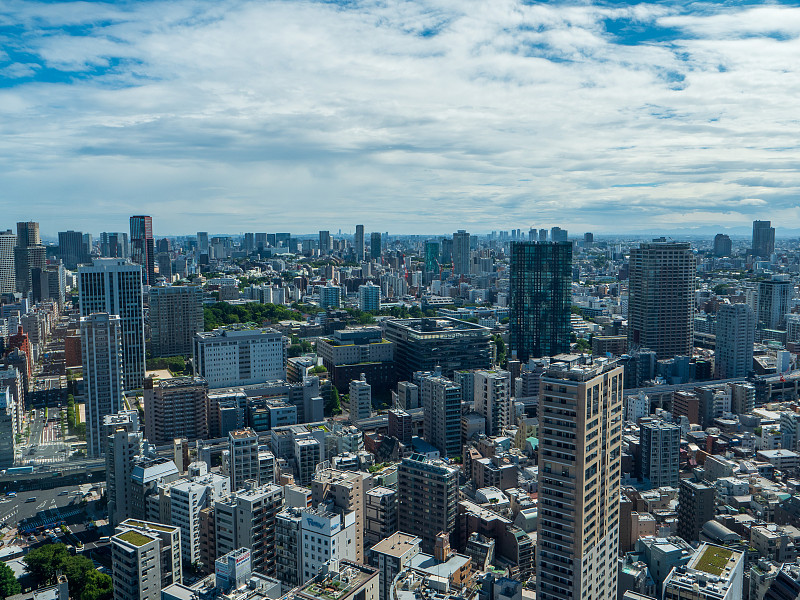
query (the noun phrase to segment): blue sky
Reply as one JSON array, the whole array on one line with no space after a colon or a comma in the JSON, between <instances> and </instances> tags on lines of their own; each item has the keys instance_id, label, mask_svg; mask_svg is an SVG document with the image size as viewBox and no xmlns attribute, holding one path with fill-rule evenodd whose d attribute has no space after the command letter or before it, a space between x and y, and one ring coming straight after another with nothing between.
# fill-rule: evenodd
<instances>
[{"instance_id":1,"label":"blue sky","mask_svg":"<svg viewBox=\"0 0 800 600\"><path fill-rule=\"evenodd\" d=\"M475 231L560 225L572 230L605 233L747 226L753 218L767 218L786 228L799 228L800 7L788 2L524 2L517 0L440 0L260 1L32 2L9 0L0 5L0 195L7 228L19 220L37 219L48 234L68 227L90 231L125 230L129 214L152 214L157 235L197 231L352 230L356 222L381 231L433 233L465 228Z\"/></svg>"}]
</instances>

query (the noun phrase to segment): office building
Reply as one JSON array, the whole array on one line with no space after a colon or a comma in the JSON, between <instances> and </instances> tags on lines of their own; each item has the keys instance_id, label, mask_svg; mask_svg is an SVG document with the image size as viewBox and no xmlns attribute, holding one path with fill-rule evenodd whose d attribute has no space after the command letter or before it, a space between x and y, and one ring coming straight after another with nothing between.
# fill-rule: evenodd
<instances>
[{"instance_id":1,"label":"office building","mask_svg":"<svg viewBox=\"0 0 800 600\"><path fill-rule=\"evenodd\" d=\"M412 416L407 412L400 408L394 408L387 411L388 423L388 435L397 438L402 444L410 444L413 436L413 431Z\"/></svg>"},{"instance_id":2,"label":"office building","mask_svg":"<svg viewBox=\"0 0 800 600\"><path fill-rule=\"evenodd\" d=\"M200 529L200 521L201 511L228 497L231 492L228 478L215 473L205 473L201 470L198 475L194 476L189 480L178 480L160 491L168 507L169 520L173 526L181 527L182 556L185 564L193 564L200 561L200 548L201 544ZM162 520L166 520L162 512Z\"/></svg>"},{"instance_id":3,"label":"office building","mask_svg":"<svg viewBox=\"0 0 800 600\"><path fill-rule=\"evenodd\" d=\"M197 232L197 248L199 254L209 254L209 236L208 232Z\"/></svg>"},{"instance_id":4,"label":"office building","mask_svg":"<svg viewBox=\"0 0 800 600\"><path fill-rule=\"evenodd\" d=\"M358 421L372 417L371 386L367 383L365 374L361 374L360 378L351 381L349 385L349 412L351 421Z\"/></svg>"},{"instance_id":5,"label":"office building","mask_svg":"<svg viewBox=\"0 0 800 600\"><path fill-rule=\"evenodd\" d=\"M438 274L440 269L440 264L439 260L440 256L440 244L435 241L426 241L424 245L424 257L425 272L428 273Z\"/></svg>"},{"instance_id":6,"label":"office building","mask_svg":"<svg viewBox=\"0 0 800 600\"><path fill-rule=\"evenodd\" d=\"M174 584L182 582L182 568L180 528L155 522L126 519L115 528L115 533L118 535L127 531L134 531L151 538L156 537L160 540L161 562L161 588Z\"/></svg>"},{"instance_id":7,"label":"office building","mask_svg":"<svg viewBox=\"0 0 800 600\"><path fill-rule=\"evenodd\" d=\"M745 557L743 552L720 546L704 543L697 550L686 566L673 567L663 584L663 600L738 600L744 597L744 579Z\"/></svg>"},{"instance_id":8,"label":"office building","mask_svg":"<svg viewBox=\"0 0 800 600\"><path fill-rule=\"evenodd\" d=\"M365 257L365 248L364 225L360 224L356 226L354 238L354 248L356 260L359 263L363 261Z\"/></svg>"},{"instance_id":9,"label":"office building","mask_svg":"<svg viewBox=\"0 0 800 600\"><path fill-rule=\"evenodd\" d=\"M143 434L137 430L133 431L129 427L121 426L115 428L106 438L106 479L108 506L108 520L111 525L115 526L132 516L131 497L131 478L136 458L142 454L143 446Z\"/></svg>"},{"instance_id":10,"label":"office building","mask_svg":"<svg viewBox=\"0 0 800 600\"><path fill-rule=\"evenodd\" d=\"M510 274L509 349L516 359L526 363L531 358L544 357L566 352L570 350L571 314L572 246L568 243L551 243L511 242Z\"/></svg>"},{"instance_id":11,"label":"office building","mask_svg":"<svg viewBox=\"0 0 800 600\"><path fill-rule=\"evenodd\" d=\"M447 317L414 319L394 319L385 321L385 338L394 344L394 350L396 374L399 380L411 381L416 371L433 372L438 366L444 376L451 377L456 370L486 369L491 367L492 357L491 342L491 330L487 327Z\"/></svg>"},{"instance_id":12,"label":"office building","mask_svg":"<svg viewBox=\"0 0 800 600\"><path fill-rule=\"evenodd\" d=\"M413 383L406 381L402 381L397 383L397 390L396 395L393 394L394 405L399 408L404 410L408 410L421 407L420 400L419 386Z\"/></svg>"},{"instance_id":13,"label":"office building","mask_svg":"<svg viewBox=\"0 0 800 600\"><path fill-rule=\"evenodd\" d=\"M15 259L16 236L11 229L4 231L0 231L0 294L8 294L16 292Z\"/></svg>"},{"instance_id":14,"label":"office building","mask_svg":"<svg viewBox=\"0 0 800 600\"><path fill-rule=\"evenodd\" d=\"M204 379L195 377L178 377L162 380L144 379L145 436L151 444L162 445L169 443L176 438L182 438L192 441L206 439L209 433L208 422L208 384Z\"/></svg>"},{"instance_id":15,"label":"office building","mask_svg":"<svg viewBox=\"0 0 800 600\"><path fill-rule=\"evenodd\" d=\"M424 431L423 436L426 442L437 448L442 456L452 458L462 455L460 428L462 393L461 386L444 377L438 376L425 376L420 379L420 393L424 414Z\"/></svg>"},{"instance_id":16,"label":"office building","mask_svg":"<svg viewBox=\"0 0 800 600\"><path fill-rule=\"evenodd\" d=\"M326 310L333 308L339 308L341 304L341 288L329 281L328 284L319 288L319 307Z\"/></svg>"},{"instance_id":17,"label":"office building","mask_svg":"<svg viewBox=\"0 0 800 600\"><path fill-rule=\"evenodd\" d=\"M474 376L473 410L485 418L486 436L500 436L506 428L513 424L513 405L511 397L511 372L502 370L494 371L475 371Z\"/></svg>"},{"instance_id":18,"label":"office building","mask_svg":"<svg viewBox=\"0 0 800 600\"><path fill-rule=\"evenodd\" d=\"M381 305L381 291L380 287L370 283L358 286L359 309L364 312L376 312L380 311Z\"/></svg>"},{"instance_id":19,"label":"office building","mask_svg":"<svg viewBox=\"0 0 800 600\"><path fill-rule=\"evenodd\" d=\"M319 231L319 247L320 255L324 255L329 254L332 249L332 242L331 237L329 231Z\"/></svg>"},{"instance_id":20,"label":"office building","mask_svg":"<svg viewBox=\"0 0 800 600\"><path fill-rule=\"evenodd\" d=\"M300 570L301 582L305 583L314 578L329 561L356 561L357 548L355 513L351 512L338 514L320 507L313 509L301 509L301 529L300 534L302 543L300 561Z\"/></svg>"},{"instance_id":21,"label":"office building","mask_svg":"<svg viewBox=\"0 0 800 600\"><path fill-rule=\"evenodd\" d=\"M324 505L327 510L343 515L353 513L355 526L353 535L354 539L355 560L363 563L364 520L364 506L365 506L363 477L361 473L328 468L318 470L311 481L312 501L314 506Z\"/></svg>"},{"instance_id":22,"label":"office building","mask_svg":"<svg viewBox=\"0 0 800 600\"><path fill-rule=\"evenodd\" d=\"M713 253L715 257L728 257L732 256L732 243L730 238L728 235L719 233L715 236L713 246Z\"/></svg>"},{"instance_id":23,"label":"office building","mask_svg":"<svg viewBox=\"0 0 800 600\"><path fill-rule=\"evenodd\" d=\"M80 319L81 341L83 360L83 376L86 393L86 431L88 455L99 456L103 453L104 441L101 436L104 417L118 413L122 406L122 397L124 389L124 367L122 342L124 333L120 317L103 313L95 313Z\"/></svg>"},{"instance_id":24,"label":"office building","mask_svg":"<svg viewBox=\"0 0 800 600\"><path fill-rule=\"evenodd\" d=\"M59 249L59 253L66 269L73 271L76 270L78 265L89 262L90 258L90 248L84 243L84 236L82 232L69 230L69 231L58 233Z\"/></svg>"},{"instance_id":25,"label":"office building","mask_svg":"<svg viewBox=\"0 0 800 600\"><path fill-rule=\"evenodd\" d=\"M419 454L403 459L398 467L398 523L400 531L417 536L421 539L421 547L423 551L429 553L433 551L439 532L451 533L455 530L457 501L458 469L438 460L430 460Z\"/></svg>"},{"instance_id":26,"label":"office building","mask_svg":"<svg viewBox=\"0 0 800 600\"><path fill-rule=\"evenodd\" d=\"M80 311L82 317L101 312L119 316L122 330L123 369L125 391L132 391L142 388L145 371L145 337L143 311L142 271L140 266L128 263L123 259L107 259L95 259L92 265L81 265L78 270Z\"/></svg>"},{"instance_id":27,"label":"office building","mask_svg":"<svg viewBox=\"0 0 800 600\"><path fill-rule=\"evenodd\" d=\"M230 499L216 502L215 506L217 555L222 556L241 547L250 549L252 570L273 577L276 572L276 517L281 510L283 499L283 489L279 486L271 484L256 486L251 484L245 489L241 489L232 493Z\"/></svg>"},{"instance_id":28,"label":"office building","mask_svg":"<svg viewBox=\"0 0 800 600\"><path fill-rule=\"evenodd\" d=\"M593 246L594 242L594 236L592 232L588 232L584 233L584 248L590 248Z\"/></svg>"},{"instance_id":29,"label":"office building","mask_svg":"<svg viewBox=\"0 0 800 600\"><path fill-rule=\"evenodd\" d=\"M364 538L364 547L371 547L395 533L398 529L397 496L397 491L388 487L378 486L365 493L364 498L365 525Z\"/></svg>"},{"instance_id":30,"label":"office building","mask_svg":"<svg viewBox=\"0 0 800 600\"><path fill-rule=\"evenodd\" d=\"M370 238L370 257L372 261L380 261L382 253L382 241L380 232L372 232Z\"/></svg>"},{"instance_id":31,"label":"office building","mask_svg":"<svg viewBox=\"0 0 800 600\"><path fill-rule=\"evenodd\" d=\"M200 332L195 335L194 365L195 375L205 378L210 388L216 388L265 383L286 378L286 352L282 334L272 328L221 328L210 332Z\"/></svg>"},{"instance_id":32,"label":"office building","mask_svg":"<svg viewBox=\"0 0 800 600\"><path fill-rule=\"evenodd\" d=\"M681 431L680 426L660 420L648 419L640 424L640 448L641 456L639 477L650 482L651 487L655 488L668 486L677 488L679 484L679 457Z\"/></svg>"},{"instance_id":33,"label":"office building","mask_svg":"<svg viewBox=\"0 0 800 600\"><path fill-rule=\"evenodd\" d=\"M761 221L757 220L753 221L752 244L752 254L757 257L768 258L774 253L775 243L775 230L771 225L771 221Z\"/></svg>"},{"instance_id":34,"label":"office building","mask_svg":"<svg viewBox=\"0 0 800 600\"><path fill-rule=\"evenodd\" d=\"M688 479L680 479L678 505L678 535L688 542L698 541L701 529L706 522L713 519L715 506L715 496L716 488L701 482Z\"/></svg>"},{"instance_id":35,"label":"office building","mask_svg":"<svg viewBox=\"0 0 800 600\"><path fill-rule=\"evenodd\" d=\"M319 440L312 437L299 437L294 439L293 445L294 459L296 468L297 482L302 485L308 484L314 476L317 466L323 459L323 447Z\"/></svg>"},{"instance_id":36,"label":"office building","mask_svg":"<svg viewBox=\"0 0 800 600\"><path fill-rule=\"evenodd\" d=\"M112 561L114 600L160 600L162 585L161 565L162 561L162 549L160 537L154 533L147 533L134 529L126 529L110 537Z\"/></svg>"},{"instance_id":37,"label":"office building","mask_svg":"<svg viewBox=\"0 0 800 600\"><path fill-rule=\"evenodd\" d=\"M689 243L667 241L663 237L650 243L642 243L639 248L632 248L630 255L628 314L628 350L647 348L655 351L659 359L668 359L677 356L691 356L693 342L694 288L696 261Z\"/></svg>"},{"instance_id":38,"label":"office building","mask_svg":"<svg viewBox=\"0 0 800 600\"><path fill-rule=\"evenodd\" d=\"M470 248L470 234L464 230L460 230L453 234L453 247L452 251L453 273L456 275L470 275L470 259L471 255Z\"/></svg>"},{"instance_id":39,"label":"office building","mask_svg":"<svg viewBox=\"0 0 800 600\"><path fill-rule=\"evenodd\" d=\"M617 595L617 561L619 542L619 518L621 431L622 419L623 367L602 359L588 365L553 363L541 377L539 403L539 509L536 566L538 600L577 598L588 600L614 599Z\"/></svg>"},{"instance_id":40,"label":"office building","mask_svg":"<svg viewBox=\"0 0 800 600\"><path fill-rule=\"evenodd\" d=\"M746 377L753 369L753 350L755 339L756 318L754 312L748 304L723 304L718 308L716 325L715 364L715 373L718 378L723 379Z\"/></svg>"},{"instance_id":41,"label":"office building","mask_svg":"<svg viewBox=\"0 0 800 600\"><path fill-rule=\"evenodd\" d=\"M35 222L17 222L17 228L16 245L14 249L14 269L16 285L16 290L26 296L32 292L32 273L33 269L45 270L46 262L46 249L41 243L39 232L39 224Z\"/></svg>"},{"instance_id":42,"label":"office building","mask_svg":"<svg viewBox=\"0 0 800 600\"><path fill-rule=\"evenodd\" d=\"M318 338L316 350L328 372L331 381L340 391L344 391L353 379L359 379L362 373L366 376L366 380L377 391L385 391L391 388L395 383L394 345L382 337L382 330L378 327L366 327L357 329L346 329L335 331L332 338Z\"/></svg>"},{"instance_id":43,"label":"office building","mask_svg":"<svg viewBox=\"0 0 800 600\"><path fill-rule=\"evenodd\" d=\"M421 541L419 537L401 532L395 532L372 547L371 553L373 565L379 569L379 600L392 600L395 596L391 593L394 581L398 574L409 567L413 558L419 554Z\"/></svg>"},{"instance_id":44,"label":"office building","mask_svg":"<svg viewBox=\"0 0 800 600\"><path fill-rule=\"evenodd\" d=\"M551 241L555 243L568 241L568 231L557 226L551 227Z\"/></svg>"},{"instance_id":45,"label":"office building","mask_svg":"<svg viewBox=\"0 0 800 600\"><path fill-rule=\"evenodd\" d=\"M184 356L192 356L194 335L204 330L203 291L199 286L159 286L150 288L149 294L150 322L150 352L153 357Z\"/></svg>"},{"instance_id":46,"label":"office building","mask_svg":"<svg viewBox=\"0 0 800 600\"><path fill-rule=\"evenodd\" d=\"M132 262L142 266L143 283L146 285L155 285L155 251L152 224L152 217L148 216L132 216L130 219L130 234L131 256Z\"/></svg>"}]
</instances>

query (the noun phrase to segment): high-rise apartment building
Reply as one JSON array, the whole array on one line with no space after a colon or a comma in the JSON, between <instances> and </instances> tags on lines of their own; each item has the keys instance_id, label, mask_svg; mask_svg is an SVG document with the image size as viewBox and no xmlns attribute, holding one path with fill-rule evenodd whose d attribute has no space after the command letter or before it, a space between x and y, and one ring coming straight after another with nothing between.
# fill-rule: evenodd
<instances>
[{"instance_id":1,"label":"high-rise apartment building","mask_svg":"<svg viewBox=\"0 0 800 600\"><path fill-rule=\"evenodd\" d=\"M771 221L763 221L758 220L753 221L752 244L752 252L754 256L764 258L769 258L774 251L775 243L775 230L771 225Z\"/></svg>"},{"instance_id":2,"label":"high-rise apartment building","mask_svg":"<svg viewBox=\"0 0 800 600\"><path fill-rule=\"evenodd\" d=\"M356 226L354 238L354 250L356 258L356 262L360 262L364 260L365 254L365 248L364 225L360 224Z\"/></svg>"},{"instance_id":3,"label":"high-rise apartment building","mask_svg":"<svg viewBox=\"0 0 800 600\"><path fill-rule=\"evenodd\" d=\"M0 231L0 294L13 293L16 289L15 266L15 258L16 236L11 229L4 231Z\"/></svg>"},{"instance_id":4,"label":"high-rise apartment building","mask_svg":"<svg viewBox=\"0 0 800 600\"><path fill-rule=\"evenodd\" d=\"M787 275L774 275L769 279L759 281L755 290L748 294L749 302L755 313L757 327L761 330L771 330L782 329L786 323L786 315L789 311L789 304L793 295L793 286Z\"/></svg>"},{"instance_id":5,"label":"high-rise apartment building","mask_svg":"<svg viewBox=\"0 0 800 600\"><path fill-rule=\"evenodd\" d=\"M203 291L199 286L159 286L150 288L149 295L150 319L150 352L153 357L184 356L192 356L194 335L204 330Z\"/></svg>"},{"instance_id":6,"label":"high-rise apartment building","mask_svg":"<svg viewBox=\"0 0 800 600\"><path fill-rule=\"evenodd\" d=\"M688 542L698 541L701 529L706 522L714 518L716 495L716 488L703 482L686 479L680 479L677 511L678 515L678 535Z\"/></svg>"},{"instance_id":7,"label":"high-rise apartment building","mask_svg":"<svg viewBox=\"0 0 800 600\"><path fill-rule=\"evenodd\" d=\"M370 258L374 261L378 260L379 261L382 254L382 238L380 232L372 232L370 238Z\"/></svg>"},{"instance_id":8,"label":"high-rise apartment building","mask_svg":"<svg viewBox=\"0 0 800 600\"><path fill-rule=\"evenodd\" d=\"M82 232L69 230L69 231L58 233L59 247L59 253L66 269L72 270L76 270L78 265L90 261L89 253L90 249L84 244L84 236Z\"/></svg>"},{"instance_id":9,"label":"high-rise apartment building","mask_svg":"<svg viewBox=\"0 0 800 600\"><path fill-rule=\"evenodd\" d=\"M97 259L90 265L81 265L78 270L80 311L82 317L101 312L120 316L122 331L123 370L125 390L130 391L142 388L145 371L145 339L143 311L142 270L140 266L131 264L122 259Z\"/></svg>"},{"instance_id":10,"label":"high-rise apartment building","mask_svg":"<svg viewBox=\"0 0 800 600\"><path fill-rule=\"evenodd\" d=\"M730 238L728 235L719 233L715 235L713 246L713 253L715 257L730 257L732 254L732 243Z\"/></svg>"},{"instance_id":11,"label":"high-rise apartment building","mask_svg":"<svg viewBox=\"0 0 800 600\"><path fill-rule=\"evenodd\" d=\"M301 582L305 583L316 576L329 561L356 561L355 513L351 512L337 513L325 510L323 506L318 508L301 510L301 539L300 570ZM304 547L308 543L308 550Z\"/></svg>"},{"instance_id":12,"label":"high-rise apartment building","mask_svg":"<svg viewBox=\"0 0 800 600\"><path fill-rule=\"evenodd\" d=\"M182 438L191 441L206 439L208 435L208 384L204 379L195 377L178 377L162 380L144 379L145 436L151 444L160 445L171 443L174 438Z\"/></svg>"},{"instance_id":13,"label":"high-rise apartment building","mask_svg":"<svg viewBox=\"0 0 800 600\"><path fill-rule=\"evenodd\" d=\"M512 355L516 354L518 360L526 362L531 358L550 356L569 351L570 345L571 321L572 246L568 243L554 243L512 242L510 263L510 333L509 344Z\"/></svg>"},{"instance_id":14,"label":"high-rise apartment building","mask_svg":"<svg viewBox=\"0 0 800 600\"><path fill-rule=\"evenodd\" d=\"M680 426L660 420L648 419L640 424L640 446L641 458L639 475L641 479L648 480L653 488L669 486L677 488L679 481L679 474Z\"/></svg>"},{"instance_id":15,"label":"high-rise apartment building","mask_svg":"<svg viewBox=\"0 0 800 600\"><path fill-rule=\"evenodd\" d=\"M539 412L540 423L539 440L539 506L537 564L537 598L544 600L571 598L587 600L605 600L617 597L617 561L619 541L619 512L623 378L623 368L612 362L601 360L588 365L553 363L540 379Z\"/></svg>"},{"instance_id":16,"label":"high-rise apartment building","mask_svg":"<svg viewBox=\"0 0 800 600\"><path fill-rule=\"evenodd\" d=\"M421 539L422 551L432 554L437 536L440 532L451 533L455 530L457 504L458 470L439 460L431 460L418 453L402 460L398 468L398 523L400 531L417 536Z\"/></svg>"},{"instance_id":17,"label":"high-rise apartment building","mask_svg":"<svg viewBox=\"0 0 800 600\"><path fill-rule=\"evenodd\" d=\"M376 312L380 311L381 305L381 288L369 282L366 284L360 285L358 289L359 305L359 310L366 312Z\"/></svg>"},{"instance_id":18,"label":"high-rise apartment building","mask_svg":"<svg viewBox=\"0 0 800 600\"><path fill-rule=\"evenodd\" d=\"M473 410L485 418L487 436L497 436L502 435L504 429L513 424L513 404L511 398L511 372L502 370L478 371L474 372L473 399Z\"/></svg>"},{"instance_id":19,"label":"high-rise apartment building","mask_svg":"<svg viewBox=\"0 0 800 600\"><path fill-rule=\"evenodd\" d=\"M115 526L131 516L130 493L130 482L135 459L142 454L143 440L142 432L132 431L126 427L117 427L107 436L105 453L108 507L108 517L110 525Z\"/></svg>"},{"instance_id":20,"label":"high-rise apartment building","mask_svg":"<svg viewBox=\"0 0 800 600\"><path fill-rule=\"evenodd\" d=\"M355 525L354 538L355 561L364 562L363 546L365 523L364 513L365 509L364 486L362 474L358 472L344 471L330 468L318 470L315 474L311 484L313 506L324 505L333 512L343 515L353 512Z\"/></svg>"},{"instance_id":21,"label":"high-rise apartment building","mask_svg":"<svg viewBox=\"0 0 800 600\"><path fill-rule=\"evenodd\" d=\"M557 226L551 227L551 241L555 243L560 242L568 242L568 231Z\"/></svg>"},{"instance_id":22,"label":"high-rise apartment building","mask_svg":"<svg viewBox=\"0 0 800 600\"><path fill-rule=\"evenodd\" d=\"M46 249L41 243L39 232L39 222L17 222L17 228L16 245L14 249L14 268L16 284L16 291L26 295L32 292L32 271L36 269L45 270L46 262Z\"/></svg>"},{"instance_id":23,"label":"high-rise apartment building","mask_svg":"<svg viewBox=\"0 0 800 600\"><path fill-rule=\"evenodd\" d=\"M420 393L424 414L424 439L439 450L442 456L453 458L462 454L460 429L462 390L460 385L444 377L438 376L425 376L420 379Z\"/></svg>"},{"instance_id":24,"label":"high-rise apartment building","mask_svg":"<svg viewBox=\"0 0 800 600\"><path fill-rule=\"evenodd\" d=\"M230 491L228 479L218 474L207 474L201 477L195 477L191 481L185 480L178 481L169 486L169 512L171 524L181 528L181 548L183 559L186 564L193 564L200 561L200 549L201 545L200 528L200 515L201 511L229 495Z\"/></svg>"},{"instance_id":25,"label":"high-rise apartment building","mask_svg":"<svg viewBox=\"0 0 800 600\"><path fill-rule=\"evenodd\" d=\"M232 490L236 491L245 488L245 482L249 480L258 481L259 477L258 437L255 431L249 427L241 430L232 431L228 434L229 438L229 470Z\"/></svg>"},{"instance_id":26,"label":"high-rise apartment building","mask_svg":"<svg viewBox=\"0 0 800 600\"><path fill-rule=\"evenodd\" d=\"M470 275L470 259L471 255L470 248L470 234L464 230L460 230L453 234L453 247L452 251L453 271L454 275Z\"/></svg>"},{"instance_id":27,"label":"high-rise apartment building","mask_svg":"<svg viewBox=\"0 0 800 600\"><path fill-rule=\"evenodd\" d=\"M364 496L365 517L364 546L373 546L391 535L398 530L397 499L397 490L379 485L366 492Z\"/></svg>"},{"instance_id":28,"label":"high-rise apartment building","mask_svg":"<svg viewBox=\"0 0 800 600\"><path fill-rule=\"evenodd\" d=\"M180 528L155 522L126 519L115 528L116 536L128 531L134 531L150 538L157 537L160 541L161 563L161 585L162 589L174 583L182 583L182 570Z\"/></svg>"},{"instance_id":29,"label":"high-rise apartment building","mask_svg":"<svg viewBox=\"0 0 800 600\"><path fill-rule=\"evenodd\" d=\"M648 348L656 352L658 359L667 359L676 356L691 356L693 341L694 289L696 262L690 243L668 241L662 238L631 249L630 260L628 311L628 349Z\"/></svg>"},{"instance_id":30,"label":"high-rise apartment building","mask_svg":"<svg viewBox=\"0 0 800 600\"><path fill-rule=\"evenodd\" d=\"M753 352L756 322L755 313L748 304L724 304L719 307L717 314L716 328L715 363L715 374L721 379L745 377L753 370Z\"/></svg>"},{"instance_id":31,"label":"high-rise apartment building","mask_svg":"<svg viewBox=\"0 0 800 600\"><path fill-rule=\"evenodd\" d=\"M200 332L195 335L194 345L195 375L200 376L207 380L210 388L237 386L264 383L277 380L286 380L286 352L282 334L271 328L238 329L221 328L210 332Z\"/></svg>"},{"instance_id":32,"label":"high-rise apartment building","mask_svg":"<svg viewBox=\"0 0 800 600\"><path fill-rule=\"evenodd\" d=\"M199 254L204 254L208 255L209 251L209 236L208 232L197 232L197 246Z\"/></svg>"},{"instance_id":33,"label":"high-rise apartment building","mask_svg":"<svg viewBox=\"0 0 800 600\"><path fill-rule=\"evenodd\" d=\"M152 221L152 217L148 216L132 216L130 219L130 231L131 259L133 263L142 265L143 283L147 285L155 285L155 244L153 236Z\"/></svg>"},{"instance_id":34,"label":"high-rise apartment building","mask_svg":"<svg viewBox=\"0 0 800 600\"><path fill-rule=\"evenodd\" d=\"M160 600L161 596L162 582L161 565L162 561L161 550L161 538L153 533L146 533L133 529L126 528L110 538L112 555L112 561L114 600Z\"/></svg>"},{"instance_id":35,"label":"high-rise apartment building","mask_svg":"<svg viewBox=\"0 0 800 600\"><path fill-rule=\"evenodd\" d=\"M123 376L124 366L122 340L124 334L120 317L103 313L94 313L80 319L81 344L83 359L83 375L86 391L86 431L88 452L90 456L100 456L104 449L104 441L102 437L104 417L118 413L121 408L124 388Z\"/></svg>"},{"instance_id":36,"label":"high-rise apartment building","mask_svg":"<svg viewBox=\"0 0 800 600\"><path fill-rule=\"evenodd\" d=\"M330 232L326 230L324 231L320 230L319 233L319 250L321 255L329 254L332 249L332 242Z\"/></svg>"}]
</instances>

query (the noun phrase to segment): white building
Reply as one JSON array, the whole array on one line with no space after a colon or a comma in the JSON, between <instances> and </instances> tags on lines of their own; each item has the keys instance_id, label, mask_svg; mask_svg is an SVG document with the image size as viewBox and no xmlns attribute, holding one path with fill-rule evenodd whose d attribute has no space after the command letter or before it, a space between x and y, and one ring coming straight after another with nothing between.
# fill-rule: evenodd
<instances>
[{"instance_id":1,"label":"white building","mask_svg":"<svg viewBox=\"0 0 800 600\"><path fill-rule=\"evenodd\" d=\"M86 317L94 313L106 313L119 316L122 330L122 338L124 389L130 391L142 388L145 371L145 335L143 311L142 266L129 263L123 259L95 259L92 265L80 265L78 273L80 309L81 317Z\"/></svg>"},{"instance_id":2,"label":"white building","mask_svg":"<svg viewBox=\"0 0 800 600\"><path fill-rule=\"evenodd\" d=\"M316 576L325 563L331 560L345 560L356 561L356 545L358 541L355 534L356 526L355 511L347 512L340 515L319 508L301 510L301 544L300 548L301 582L304 583Z\"/></svg>"},{"instance_id":3,"label":"white building","mask_svg":"<svg viewBox=\"0 0 800 600\"><path fill-rule=\"evenodd\" d=\"M182 555L184 564L193 564L200 560L200 511L230 494L229 482L227 478L214 474L208 474L193 481L181 481L173 484L170 488L170 499L171 525L181 528L181 535Z\"/></svg>"},{"instance_id":4,"label":"white building","mask_svg":"<svg viewBox=\"0 0 800 600\"><path fill-rule=\"evenodd\" d=\"M512 425L511 380L510 371L498 370L496 371L478 371L474 372L473 397L473 410L485 418L486 426L486 436L497 436L502 435L504 429Z\"/></svg>"},{"instance_id":5,"label":"white building","mask_svg":"<svg viewBox=\"0 0 800 600\"><path fill-rule=\"evenodd\" d=\"M229 329L223 328L208 332L196 333L194 345L195 374L207 380L210 388L228 387L262 383L286 379L286 351L282 334L270 328L242 329Z\"/></svg>"},{"instance_id":6,"label":"white building","mask_svg":"<svg viewBox=\"0 0 800 600\"><path fill-rule=\"evenodd\" d=\"M753 368L753 349L755 338L756 316L751 307L746 304L728 304L720 306L717 314L716 333L715 368L717 377L724 379L746 377Z\"/></svg>"},{"instance_id":7,"label":"white building","mask_svg":"<svg viewBox=\"0 0 800 600\"><path fill-rule=\"evenodd\" d=\"M105 313L95 313L80 319L81 345L83 360L83 375L86 393L86 430L88 454L92 456L100 456L103 452L103 441L102 437L104 417L118 413L122 406L124 369L123 360L123 340L124 330L119 316Z\"/></svg>"},{"instance_id":8,"label":"white building","mask_svg":"<svg viewBox=\"0 0 800 600\"><path fill-rule=\"evenodd\" d=\"M351 380L349 387L349 403L350 419L357 421L370 418L372 416L371 393L371 386L367 383L365 374L361 374L361 378L357 380Z\"/></svg>"},{"instance_id":9,"label":"white building","mask_svg":"<svg viewBox=\"0 0 800 600\"><path fill-rule=\"evenodd\" d=\"M16 245L16 235L12 230L0 231L0 294L13 293L16 288L16 284L14 262L14 248Z\"/></svg>"},{"instance_id":10,"label":"white building","mask_svg":"<svg viewBox=\"0 0 800 600\"><path fill-rule=\"evenodd\" d=\"M743 598L744 553L710 544L703 543L685 567L673 567L663 583L663 598L671 600L738 600Z\"/></svg>"},{"instance_id":11,"label":"white building","mask_svg":"<svg viewBox=\"0 0 800 600\"><path fill-rule=\"evenodd\" d=\"M240 430L229 432L229 452L231 489L235 491L244 488L244 482L248 480L258 481L259 477L258 436L250 427Z\"/></svg>"}]
</instances>

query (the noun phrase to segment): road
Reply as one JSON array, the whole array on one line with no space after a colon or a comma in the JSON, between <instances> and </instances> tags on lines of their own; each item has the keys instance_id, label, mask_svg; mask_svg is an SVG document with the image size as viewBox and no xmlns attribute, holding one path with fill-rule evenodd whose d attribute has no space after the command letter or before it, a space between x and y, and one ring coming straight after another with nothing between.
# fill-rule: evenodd
<instances>
[{"instance_id":1,"label":"road","mask_svg":"<svg viewBox=\"0 0 800 600\"><path fill-rule=\"evenodd\" d=\"M27 444L20 446L20 453L17 465L39 465L66 461L69 456L69 446L64 442L59 421L55 420L46 421L44 409L38 409L36 419L30 423L30 435ZM49 414L54 415L58 414L58 408L50 408Z\"/></svg>"}]
</instances>

